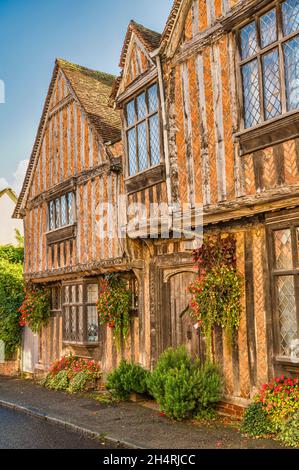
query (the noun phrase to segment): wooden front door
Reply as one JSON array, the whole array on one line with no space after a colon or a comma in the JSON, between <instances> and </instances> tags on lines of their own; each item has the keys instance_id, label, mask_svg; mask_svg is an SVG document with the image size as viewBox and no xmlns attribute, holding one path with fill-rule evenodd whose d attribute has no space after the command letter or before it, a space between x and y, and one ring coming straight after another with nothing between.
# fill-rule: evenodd
<instances>
[{"instance_id":1,"label":"wooden front door","mask_svg":"<svg viewBox=\"0 0 299 470\"><path fill-rule=\"evenodd\" d=\"M198 333L194 327L194 321L192 321L190 314L189 302L191 297L188 288L195 278L197 274L190 272L181 272L171 277L168 282L169 284L170 306L170 322L171 332L170 339L172 348L181 345L185 345L190 353L194 356L199 356L200 352L200 341Z\"/></svg>"}]
</instances>

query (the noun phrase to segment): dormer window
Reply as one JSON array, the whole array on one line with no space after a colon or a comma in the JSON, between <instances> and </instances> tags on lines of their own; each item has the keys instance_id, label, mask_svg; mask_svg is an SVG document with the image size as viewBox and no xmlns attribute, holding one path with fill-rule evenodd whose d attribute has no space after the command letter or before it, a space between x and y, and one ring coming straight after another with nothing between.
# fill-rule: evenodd
<instances>
[{"instance_id":1,"label":"dormer window","mask_svg":"<svg viewBox=\"0 0 299 470\"><path fill-rule=\"evenodd\" d=\"M68 193L54 199L49 202L49 231L50 231L74 224L75 219L74 214L74 196L72 191Z\"/></svg>"},{"instance_id":2,"label":"dormer window","mask_svg":"<svg viewBox=\"0 0 299 470\"><path fill-rule=\"evenodd\" d=\"M159 115L159 106L158 87L155 83L147 88L126 104L125 109L127 146L128 160L128 170L129 176L133 176L154 166L159 164L161 159L161 141Z\"/></svg>"}]
</instances>

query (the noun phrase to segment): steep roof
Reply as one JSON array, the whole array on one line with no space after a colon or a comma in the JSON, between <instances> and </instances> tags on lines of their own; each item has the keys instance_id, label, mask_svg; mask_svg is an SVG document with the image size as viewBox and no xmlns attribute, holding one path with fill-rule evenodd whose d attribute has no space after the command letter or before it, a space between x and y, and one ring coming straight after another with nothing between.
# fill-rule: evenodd
<instances>
[{"instance_id":1,"label":"steep roof","mask_svg":"<svg viewBox=\"0 0 299 470\"><path fill-rule=\"evenodd\" d=\"M116 76L86 68L79 65L68 62L62 59L57 59L57 63L64 72L72 87L77 97L91 121L98 131L104 142L115 141L121 139L121 123L119 113L108 107L109 98Z\"/></svg>"},{"instance_id":2,"label":"steep roof","mask_svg":"<svg viewBox=\"0 0 299 470\"><path fill-rule=\"evenodd\" d=\"M172 32L180 11L183 6L184 2L184 0L174 0L174 2L166 23L165 27L161 36L161 42L162 48L165 43L167 43L170 36Z\"/></svg>"},{"instance_id":3,"label":"steep roof","mask_svg":"<svg viewBox=\"0 0 299 470\"><path fill-rule=\"evenodd\" d=\"M150 53L159 47L161 38L161 34L155 31L149 29L140 24L137 23L133 20L131 20L128 27L124 43L122 50L121 55L119 66L123 69L125 62L128 48L131 38L133 31L144 46Z\"/></svg>"},{"instance_id":4,"label":"steep roof","mask_svg":"<svg viewBox=\"0 0 299 470\"><path fill-rule=\"evenodd\" d=\"M8 187L0 191L0 198L6 194L10 197L13 202L16 203L17 201L17 197L16 193L10 188Z\"/></svg>"},{"instance_id":5,"label":"steep roof","mask_svg":"<svg viewBox=\"0 0 299 470\"><path fill-rule=\"evenodd\" d=\"M38 156L44 128L47 118L51 97L59 70L63 71L74 93L88 117L91 124L95 129L104 143L112 141L117 141L121 139L121 122L119 112L111 109L108 105L109 99L114 81L116 77L112 75L97 71L60 59L56 59L55 65L43 110L35 141L29 162L23 185L13 216L17 218L20 216L20 210L27 193Z\"/></svg>"}]
</instances>

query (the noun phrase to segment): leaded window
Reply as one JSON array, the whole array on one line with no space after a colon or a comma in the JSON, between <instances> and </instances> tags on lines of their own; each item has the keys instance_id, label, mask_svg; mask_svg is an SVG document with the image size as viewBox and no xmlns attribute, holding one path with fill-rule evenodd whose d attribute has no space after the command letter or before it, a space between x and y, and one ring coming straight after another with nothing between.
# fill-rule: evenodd
<instances>
[{"instance_id":1,"label":"leaded window","mask_svg":"<svg viewBox=\"0 0 299 470\"><path fill-rule=\"evenodd\" d=\"M257 16L239 31L240 60L243 100L243 112L244 128L249 128L299 108L299 0L277 0L269 10Z\"/></svg>"},{"instance_id":2,"label":"leaded window","mask_svg":"<svg viewBox=\"0 0 299 470\"><path fill-rule=\"evenodd\" d=\"M159 107L158 86L155 84L149 87L138 95L132 100L126 104L125 109L127 147L129 176L132 176L160 163L161 157L161 140L159 118Z\"/></svg>"},{"instance_id":3,"label":"leaded window","mask_svg":"<svg viewBox=\"0 0 299 470\"><path fill-rule=\"evenodd\" d=\"M74 196L72 192L68 193L54 199L49 202L48 210L49 218L49 231L54 230L63 227L67 225L72 225L75 219L74 212Z\"/></svg>"},{"instance_id":4,"label":"leaded window","mask_svg":"<svg viewBox=\"0 0 299 470\"><path fill-rule=\"evenodd\" d=\"M276 354L281 357L289 358L295 361L299 361L299 255L299 220L296 222L281 224L277 227L273 226L271 230L271 252L273 299L274 319L275 331L274 331L276 350Z\"/></svg>"},{"instance_id":5,"label":"leaded window","mask_svg":"<svg viewBox=\"0 0 299 470\"><path fill-rule=\"evenodd\" d=\"M85 281L87 282L68 284L63 286L63 338L64 342L78 344L87 344L89 345L98 343L98 317L96 304L98 299L98 282Z\"/></svg>"}]
</instances>

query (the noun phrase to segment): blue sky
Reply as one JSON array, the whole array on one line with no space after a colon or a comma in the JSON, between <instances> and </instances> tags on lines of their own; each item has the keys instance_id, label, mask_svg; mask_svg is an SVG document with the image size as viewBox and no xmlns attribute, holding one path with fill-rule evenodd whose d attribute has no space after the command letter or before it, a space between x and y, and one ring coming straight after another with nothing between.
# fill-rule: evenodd
<instances>
[{"instance_id":1,"label":"blue sky","mask_svg":"<svg viewBox=\"0 0 299 470\"><path fill-rule=\"evenodd\" d=\"M162 31L173 2L169 0L19 0L0 0L0 85L3 80L5 85L5 103L1 104L0 95L0 188L8 183L18 190L26 167L26 161L30 155L52 72L55 58L60 57L91 68L117 74L120 53L128 23L131 18L154 30Z\"/></svg>"}]
</instances>

